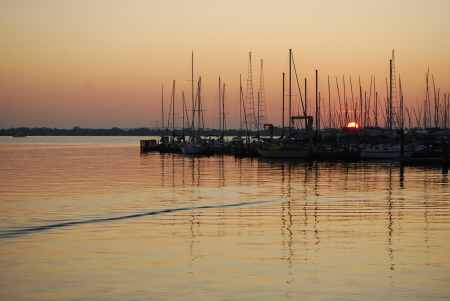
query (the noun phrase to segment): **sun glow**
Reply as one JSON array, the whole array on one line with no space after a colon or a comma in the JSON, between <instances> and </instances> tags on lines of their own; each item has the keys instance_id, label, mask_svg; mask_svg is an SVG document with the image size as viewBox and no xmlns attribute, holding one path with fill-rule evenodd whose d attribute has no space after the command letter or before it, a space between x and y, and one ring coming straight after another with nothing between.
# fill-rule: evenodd
<instances>
[{"instance_id":1,"label":"sun glow","mask_svg":"<svg viewBox=\"0 0 450 301\"><path fill-rule=\"evenodd\" d=\"M347 124L347 128L359 128L359 125L355 122L351 122Z\"/></svg>"}]
</instances>

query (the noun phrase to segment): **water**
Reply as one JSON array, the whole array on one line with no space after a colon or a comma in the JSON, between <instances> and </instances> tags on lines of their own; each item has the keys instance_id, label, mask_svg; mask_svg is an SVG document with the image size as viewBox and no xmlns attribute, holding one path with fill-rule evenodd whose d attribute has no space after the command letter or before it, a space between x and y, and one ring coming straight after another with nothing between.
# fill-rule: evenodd
<instances>
[{"instance_id":1,"label":"water","mask_svg":"<svg viewBox=\"0 0 450 301\"><path fill-rule=\"evenodd\" d=\"M268 160L264 159L237 159L231 156L191 157L175 154L139 153L139 137L34 137L20 138L0 137L0 300L7 300L350 300L448 300L450 296L450 191L447 171L436 167L400 167L396 161L343 163Z\"/></svg>"}]
</instances>

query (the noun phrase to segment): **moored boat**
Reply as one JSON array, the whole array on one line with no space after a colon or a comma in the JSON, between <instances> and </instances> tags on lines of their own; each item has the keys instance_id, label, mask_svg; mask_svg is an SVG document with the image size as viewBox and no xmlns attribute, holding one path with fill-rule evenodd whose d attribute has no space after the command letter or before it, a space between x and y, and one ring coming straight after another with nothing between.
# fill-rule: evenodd
<instances>
[{"instance_id":1,"label":"moored boat","mask_svg":"<svg viewBox=\"0 0 450 301\"><path fill-rule=\"evenodd\" d=\"M307 158L311 152L311 148L308 146L296 145L288 144L275 145L270 146L265 149L261 149L257 151L262 157L269 158Z\"/></svg>"},{"instance_id":2,"label":"moored boat","mask_svg":"<svg viewBox=\"0 0 450 301\"><path fill-rule=\"evenodd\" d=\"M206 142L200 138L201 119L200 115L201 109L201 99L200 95L201 87L201 78L200 76L198 82L197 95L197 100L198 101L194 102L194 88L192 83L192 112L193 112L191 128L191 132L194 133L195 121L195 113L197 113L197 122L198 124L197 135L192 135L190 143L186 145L181 148L183 154L194 154L196 155L201 154L205 154L207 150ZM192 55L192 76L191 81L193 84L193 52Z\"/></svg>"},{"instance_id":3,"label":"moored boat","mask_svg":"<svg viewBox=\"0 0 450 301\"><path fill-rule=\"evenodd\" d=\"M394 89L395 85L394 68L394 51L392 51L392 58L390 61L390 82L388 104L389 104L387 120L388 126L387 133L388 131L390 143L387 145L380 144L367 147L360 151L360 158L372 158L376 159L381 158L408 158L412 156L416 148L403 145L403 150L401 143L394 142L399 135L400 141L404 141L403 118L403 97L401 91L401 82L399 78L400 96L400 111L396 112L394 109ZM395 131L393 125L394 123L398 123L399 127ZM395 120L396 116L400 120Z\"/></svg>"},{"instance_id":4,"label":"moored boat","mask_svg":"<svg viewBox=\"0 0 450 301\"><path fill-rule=\"evenodd\" d=\"M185 154L203 154L206 152L207 148L203 144L199 143L192 143L182 147L181 149L184 155Z\"/></svg>"},{"instance_id":5,"label":"moored boat","mask_svg":"<svg viewBox=\"0 0 450 301\"><path fill-rule=\"evenodd\" d=\"M266 158L307 158L311 152L311 148L309 144L309 137L313 120L312 116L306 116L306 111L304 116L291 116L291 98L292 94L291 87L291 76L292 54L291 48L289 51L289 62L290 66L289 83L289 120L292 124L293 121L298 119L307 121L306 129L307 133L306 137L300 138L299 133L298 135L291 133L292 126L289 124L289 134L287 138L284 138L284 110L282 114L282 127L283 131L282 136L278 139L267 139L263 145L258 150L259 155ZM284 108L284 88L285 84L284 77L284 72L283 75L282 107Z\"/></svg>"},{"instance_id":6,"label":"moored boat","mask_svg":"<svg viewBox=\"0 0 450 301\"><path fill-rule=\"evenodd\" d=\"M374 159L385 158L402 158L400 157L408 158L412 156L415 150L415 148L405 147L403 151L403 157L402 154L401 145L390 145L392 146L384 145L377 145L372 147L368 147L360 151L360 158L370 158Z\"/></svg>"},{"instance_id":7,"label":"moored boat","mask_svg":"<svg viewBox=\"0 0 450 301\"><path fill-rule=\"evenodd\" d=\"M231 147L229 143L225 141L221 140L211 140L213 141L209 141L208 145L211 151L213 152L222 153L229 152Z\"/></svg>"}]
</instances>

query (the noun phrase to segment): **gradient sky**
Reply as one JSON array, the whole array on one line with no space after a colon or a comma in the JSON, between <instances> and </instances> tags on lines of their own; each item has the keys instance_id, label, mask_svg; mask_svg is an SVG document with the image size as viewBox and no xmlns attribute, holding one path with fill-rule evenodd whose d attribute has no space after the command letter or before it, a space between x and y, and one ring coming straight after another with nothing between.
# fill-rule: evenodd
<instances>
[{"instance_id":1,"label":"gradient sky","mask_svg":"<svg viewBox=\"0 0 450 301\"><path fill-rule=\"evenodd\" d=\"M203 1L199 0L185 1L158 0L140 1L81 0L69 1L0 0L0 124L2 128L16 127L109 128L154 127L157 121L161 126L161 110L162 88L166 111L171 101L172 86L175 79L176 126L181 126L183 90L190 107L191 87L191 53L194 52L194 78L202 77L202 98L206 127L218 127L218 78L226 85L225 93L227 128L237 128L239 115L239 78L241 74L244 94L246 94L250 51L252 55L253 86L255 101L260 87L260 63L264 59L264 81L267 116L270 123L281 126L282 72L288 73L289 49L292 49L298 76L302 82L307 78L309 99L314 103L315 89L315 69L319 74L319 90L322 97L328 97L328 75L331 83L331 102L337 102L337 77L342 95L345 82L347 91L345 97L350 100L350 78L354 94L359 94L359 79L363 93L370 92L371 77L375 78L377 92L383 102L386 97L386 80L389 76L389 61L395 49L395 72L400 76L406 106L419 108L425 98L426 88L426 74L429 67L430 89L433 91L432 77L442 100L444 93L450 93L450 0L387 0L367 1L357 0L280 1L254 0Z\"/></svg>"}]
</instances>

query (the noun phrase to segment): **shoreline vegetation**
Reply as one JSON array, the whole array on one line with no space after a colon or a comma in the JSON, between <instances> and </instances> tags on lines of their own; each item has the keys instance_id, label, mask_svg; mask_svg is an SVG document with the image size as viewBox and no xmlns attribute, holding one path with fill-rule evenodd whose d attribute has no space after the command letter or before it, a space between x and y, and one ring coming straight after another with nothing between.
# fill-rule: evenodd
<instances>
[{"instance_id":1,"label":"shoreline vegetation","mask_svg":"<svg viewBox=\"0 0 450 301\"><path fill-rule=\"evenodd\" d=\"M41 127L40 128L36 127L32 128L26 127L13 127L6 129L0 129L0 136L12 136L16 135L31 136L172 136L172 129L153 129L144 127L140 128L124 129L116 127L109 129L101 129L81 128L77 126L70 129L64 129ZM201 132L203 136L215 136L220 135L220 130L216 129L205 129ZM237 136L239 133L244 134L242 130L233 129L223 131L225 136ZM189 128L183 129L175 129L175 134L179 135L184 134L189 137ZM282 129L274 126L274 135L281 135ZM269 135L269 130L261 131L259 132L263 135ZM249 130L247 135L256 135L257 132ZM247 133L245 130L245 136Z\"/></svg>"}]
</instances>

